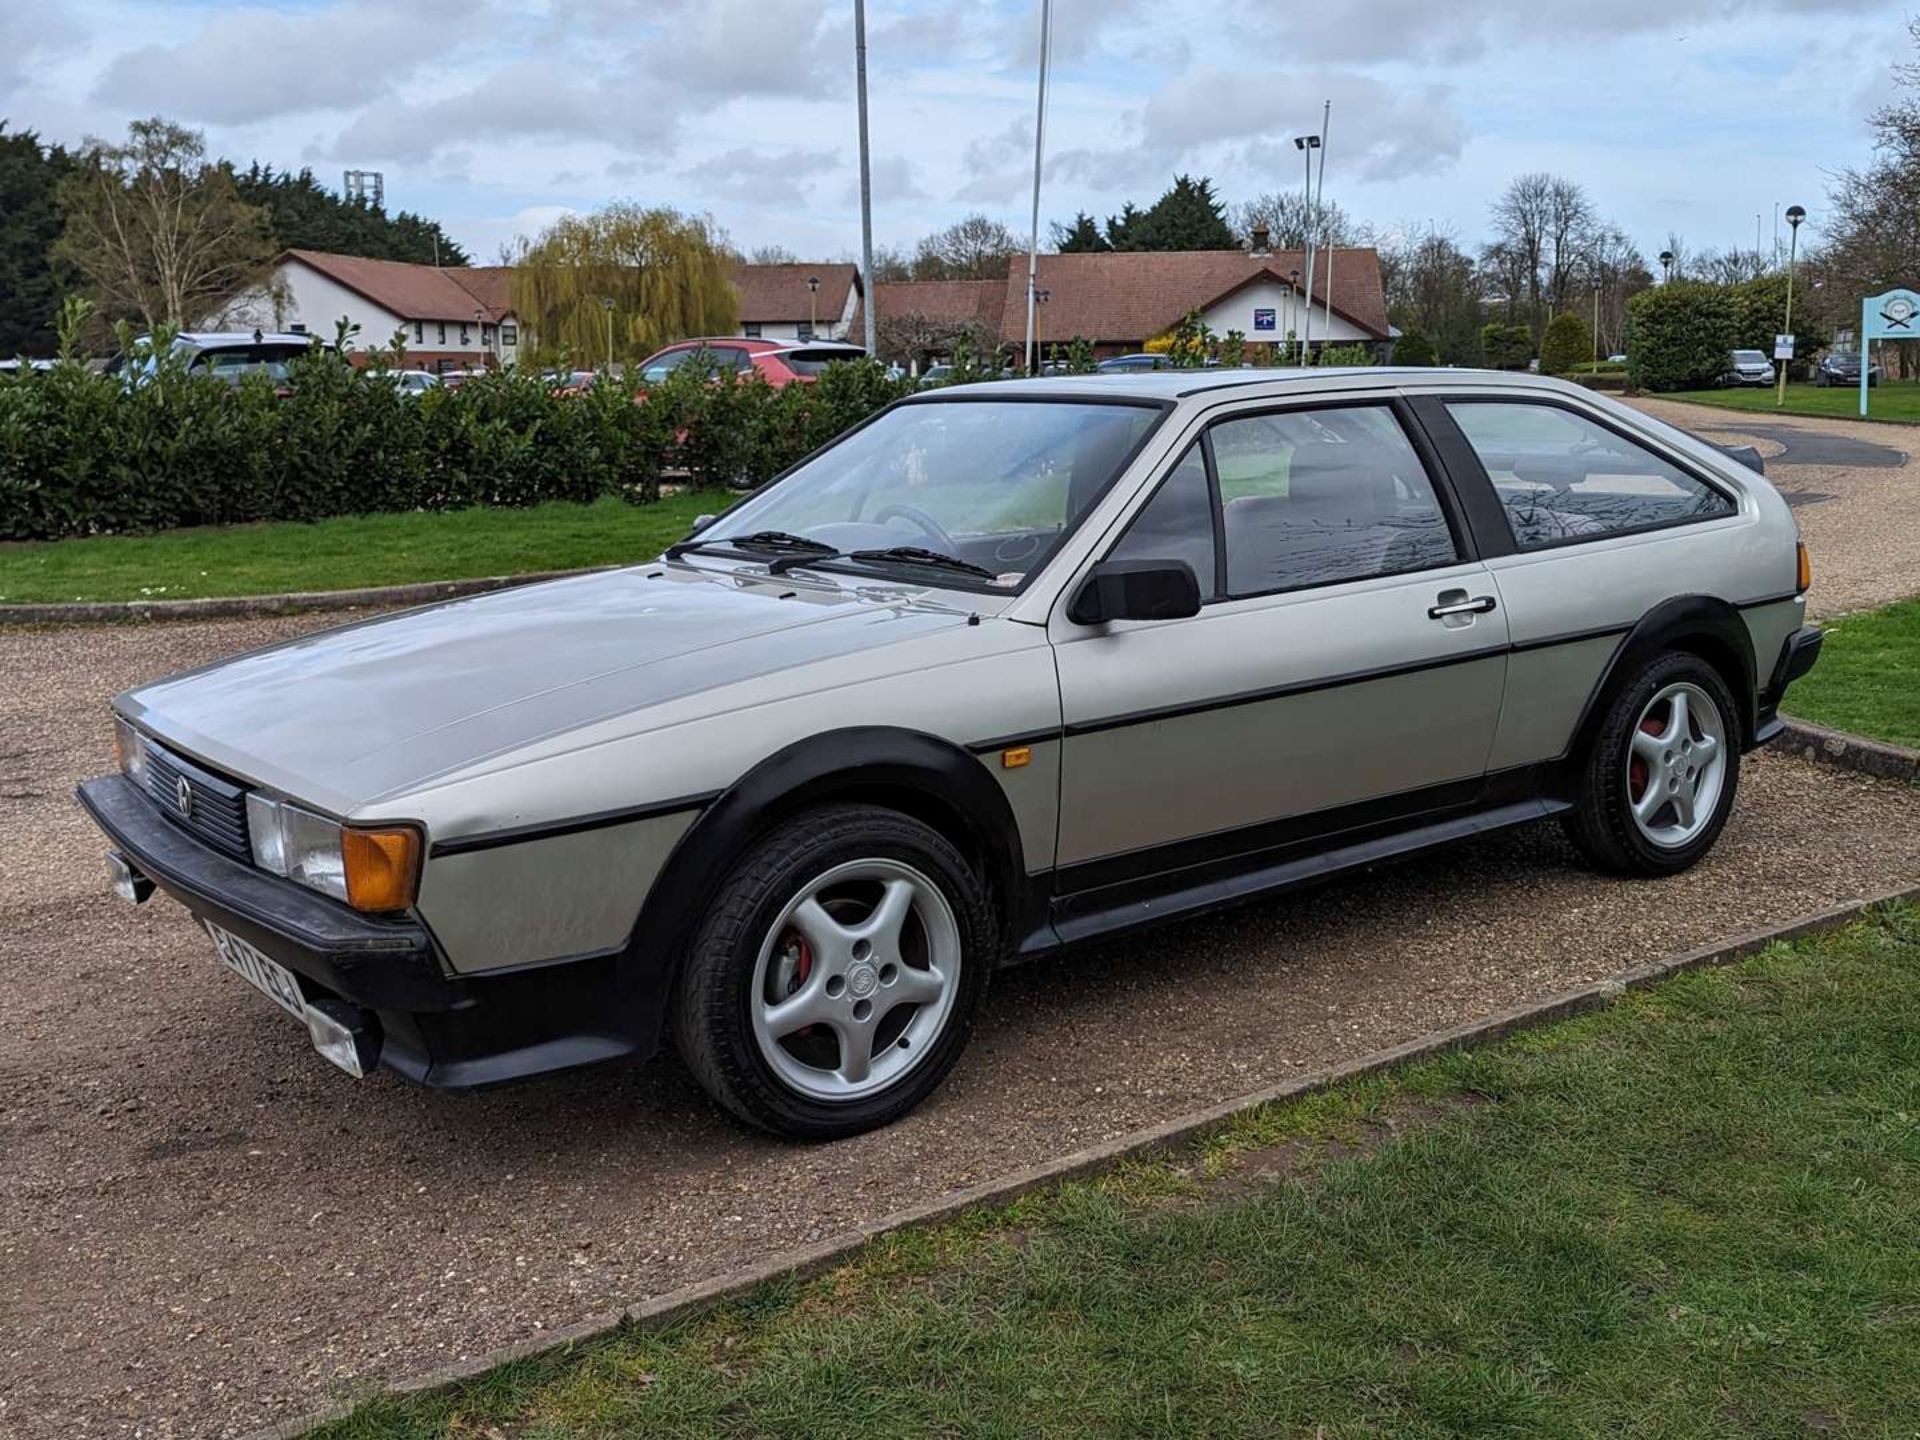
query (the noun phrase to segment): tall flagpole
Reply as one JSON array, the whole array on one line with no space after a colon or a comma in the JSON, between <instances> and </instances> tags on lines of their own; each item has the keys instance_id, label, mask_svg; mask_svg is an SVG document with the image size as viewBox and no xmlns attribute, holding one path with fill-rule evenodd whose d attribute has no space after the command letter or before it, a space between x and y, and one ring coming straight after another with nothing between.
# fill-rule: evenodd
<instances>
[{"instance_id":1,"label":"tall flagpole","mask_svg":"<svg viewBox=\"0 0 1920 1440\"><path fill-rule=\"evenodd\" d=\"M1033 374L1035 361L1035 323L1036 319L1038 230L1043 156L1051 22L1051 0L1041 0L1041 25L1034 170L1028 274L1027 278L1025 368L1028 374Z\"/></svg>"},{"instance_id":2,"label":"tall flagpole","mask_svg":"<svg viewBox=\"0 0 1920 1440\"><path fill-rule=\"evenodd\" d=\"M1331 343L1332 329L1331 323L1332 311L1331 299L1333 290L1334 256L1333 238L1329 226L1324 233L1326 265L1325 283L1326 289L1325 315L1326 321L1324 328L1325 343ZM1320 163L1317 208L1325 225L1324 196L1325 165L1327 150L1327 134L1330 123L1330 99L1324 103L1320 153Z\"/></svg>"},{"instance_id":3,"label":"tall flagpole","mask_svg":"<svg viewBox=\"0 0 1920 1440\"><path fill-rule=\"evenodd\" d=\"M861 279L865 347L870 358L876 355L877 301L873 288L872 221L865 20L865 0L854 0L855 25L862 251Z\"/></svg>"}]
</instances>

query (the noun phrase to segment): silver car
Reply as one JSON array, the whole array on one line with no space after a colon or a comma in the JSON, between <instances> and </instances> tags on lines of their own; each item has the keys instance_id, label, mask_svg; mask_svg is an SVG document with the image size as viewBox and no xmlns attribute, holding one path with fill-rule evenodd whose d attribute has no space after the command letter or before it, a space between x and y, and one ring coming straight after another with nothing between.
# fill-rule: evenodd
<instances>
[{"instance_id":1,"label":"silver car","mask_svg":"<svg viewBox=\"0 0 1920 1440\"><path fill-rule=\"evenodd\" d=\"M1782 692L1816 660L1821 636L1803 624L1807 562L1789 508L1761 475L1683 433L1576 386L1513 374L1383 369L1148 373L985 384L920 394L883 411L649 563L372 619L139 687L114 702L122 771L84 784L79 797L108 836L114 889L135 902L161 887L208 929L218 959L305 1023L320 1052L357 1076L379 1065L431 1086L473 1086L654 1051L666 1032L716 1100L747 1122L792 1135L830 1138L888 1122L924 1099L957 1061L997 964L1266 894L1467 835L1555 816L1596 866L1649 878L1684 870L1711 848L1733 808L1742 753L1776 734Z\"/></svg>"}]
</instances>

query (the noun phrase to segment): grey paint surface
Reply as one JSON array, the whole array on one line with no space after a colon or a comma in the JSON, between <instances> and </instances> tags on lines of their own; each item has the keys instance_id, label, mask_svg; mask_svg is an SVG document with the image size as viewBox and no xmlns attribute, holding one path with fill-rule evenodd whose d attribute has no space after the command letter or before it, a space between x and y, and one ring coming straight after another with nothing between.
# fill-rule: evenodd
<instances>
[{"instance_id":1,"label":"grey paint surface","mask_svg":"<svg viewBox=\"0 0 1920 1440\"><path fill-rule=\"evenodd\" d=\"M890 583L805 569L770 577L761 561L702 555L463 600L294 641L128 692L118 706L196 759L352 820L420 822L437 842L723 790L785 745L845 727L887 724L969 747L997 736L1058 734L1017 771L979 756L1010 800L1031 871L1452 780L1558 754L1610 651L1599 643L1509 654L1505 648L1636 621L1661 600L1687 593L1745 602L1792 589L1794 519L1771 485L1709 445L1608 400L1557 382L1480 372L1357 371L1169 373L981 385L967 394L1166 399L1175 410L1019 594ZM1546 395L1711 474L1740 501L1737 515L1675 529L1208 607L1191 620L1085 628L1065 619L1068 598L1206 423L1267 406L1398 394ZM428 861L421 900L457 969L490 968L594 948L637 914L667 830L656 826ZM1338 685L1081 735L1072 728L1125 715L1331 681ZM1803 609L1798 599L1747 614L1763 674ZM1498 595L1498 610L1460 622L1427 616L1443 590ZM1434 667L1367 679L1367 671Z\"/></svg>"}]
</instances>

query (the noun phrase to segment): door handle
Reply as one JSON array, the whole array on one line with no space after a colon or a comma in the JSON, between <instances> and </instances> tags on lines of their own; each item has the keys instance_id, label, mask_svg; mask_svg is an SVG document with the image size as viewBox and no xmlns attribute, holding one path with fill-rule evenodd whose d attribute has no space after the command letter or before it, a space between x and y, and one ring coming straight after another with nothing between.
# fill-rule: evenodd
<instances>
[{"instance_id":1,"label":"door handle","mask_svg":"<svg viewBox=\"0 0 1920 1440\"><path fill-rule=\"evenodd\" d=\"M1461 598L1453 599L1446 596L1439 597L1441 602L1429 608L1428 614L1431 619L1443 619L1450 616L1492 612L1496 607L1496 598L1490 595L1467 598L1464 592L1449 592Z\"/></svg>"}]
</instances>

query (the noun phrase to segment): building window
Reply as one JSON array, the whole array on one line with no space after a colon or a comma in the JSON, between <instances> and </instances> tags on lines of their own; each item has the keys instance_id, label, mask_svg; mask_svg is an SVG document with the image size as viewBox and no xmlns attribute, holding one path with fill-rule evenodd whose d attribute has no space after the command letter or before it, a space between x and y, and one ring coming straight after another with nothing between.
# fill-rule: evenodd
<instances>
[{"instance_id":1,"label":"building window","mask_svg":"<svg viewBox=\"0 0 1920 1440\"><path fill-rule=\"evenodd\" d=\"M811 323L801 323L796 326L797 339L804 342L810 342L814 340L814 330Z\"/></svg>"},{"instance_id":2,"label":"building window","mask_svg":"<svg viewBox=\"0 0 1920 1440\"><path fill-rule=\"evenodd\" d=\"M459 342L460 346L465 347L469 345L470 341L470 328L467 324L462 323L459 328Z\"/></svg>"},{"instance_id":3,"label":"building window","mask_svg":"<svg viewBox=\"0 0 1920 1440\"><path fill-rule=\"evenodd\" d=\"M483 347L491 347L494 342L494 326L489 323L483 323L481 329L482 343Z\"/></svg>"},{"instance_id":4,"label":"building window","mask_svg":"<svg viewBox=\"0 0 1920 1440\"><path fill-rule=\"evenodd\" d=\"M424 343L424 322L416 320L413 325L413 337L416 344Z\"/></svg>"},{"instance_id":5,"label":"building window","mask_svg":"<svg viewBox=\"0 0 1920 1440\"><path fill-rule=\"evenodd\" d=\"M762 332L760 323L743 323L740 330L744 336L750 338L760 338Z\"/></svg>"},{"instance_id":6,"label":"building window","mask_svg":"<svg viewBox=\"0 0 1920 1440\"><path fill-rule=\"evenodd\" d=\"M500 327L500 340L503 347L517 347L517 325L510 322L503 322Z\"/></svg>"},{"instance_id":7,"label":"building window","mask_svg":"<svg viewBox=\"0 0 1920 1440\"><path fill-rule=\"evenodd\" d=\"M438 322L438 343L444 346L447 342L447 328L445 322Z\"/></svg>"},{"instance_id":8,"label":"building window","mask_svg":"<svg viewBox=\"0 0 1920 1440\"><path fill-rule=\"evenodd\" d=\"M307 333L307 326L303 323L294 323L289 326L290 333L303 334Z\"/></svg>"}]
</instances>

